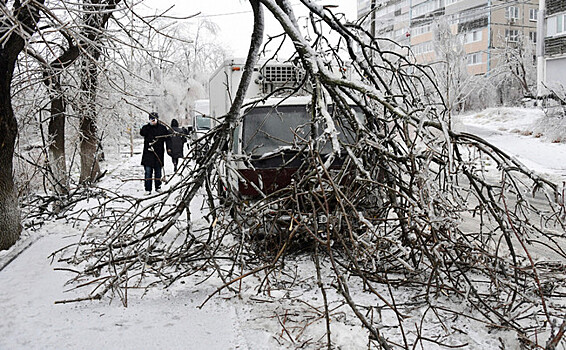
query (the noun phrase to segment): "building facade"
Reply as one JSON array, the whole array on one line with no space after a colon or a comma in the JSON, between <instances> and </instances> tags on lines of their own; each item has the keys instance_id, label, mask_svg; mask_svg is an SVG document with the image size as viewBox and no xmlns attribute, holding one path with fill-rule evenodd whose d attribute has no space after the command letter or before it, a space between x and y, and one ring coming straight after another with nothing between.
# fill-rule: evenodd
<instances>
[{"instance_id":1,"label":"building facade","mask_svg":"<svg viewBox=\"0 0 566 350\"><path fill-rule=\"evenodd\" d=\"M537 47L537 61L538 95L543 96L553 92L559 95L565 94L566 80L566 0L540 0L539 14L540 12L538 29L539 35L539 44Z\"/></svg>"},{"instance_id":2,"label":"building facade","mask_svg":"<svg viewBox=\"0 0 566 350\"><path fill-rule=\"evenodd\" d=\"M392 0L358 0L358 18L364 18L364 25L378 37L386 37L411 48L416 60L421 63L432 63L443 59L441 46L450 44L442 43L444 39L438 36L440 26L444 26L461 45L460 55L464 58L468 73L475 75L487 74L498 65L497 55L494 55L494 50L516 45L527 40L533 43L537 40L537 22L539 6L538 0ZM555 0L562 3L566 1Z\"/></svg>"}]
</instances>

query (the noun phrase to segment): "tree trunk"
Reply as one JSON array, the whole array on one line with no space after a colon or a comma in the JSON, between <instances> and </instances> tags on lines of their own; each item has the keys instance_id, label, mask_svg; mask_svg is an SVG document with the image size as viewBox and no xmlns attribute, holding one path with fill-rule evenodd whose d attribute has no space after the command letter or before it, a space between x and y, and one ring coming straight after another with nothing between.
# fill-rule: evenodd
<instances>
[{"instance_id":1,"label":"tree trunk","mask_svg":"<svg viewBox=\"0 0 566 350\"><path fill-rule=\"evenodd\" d=\"M5 14L0 15L0 36L2 40L0 47L0 250L8 249L18 240L22 229L20 212L13 175L13 157L18 128L11 101L11 85L16 61L25 44L23 37L31 36L37 29L36 25L39 19L38 4L43 4L45 0L37 0L33 2L27 2L22 6L19 1L14 3L13 16L8 20ZM14 18L18 21L14 25Z\"/></svg>"},{"instance_id":2,"label":"tree trunk","mask_svg":"<svg viewBox=\"0 0 566 350\"><path fill-rule=\"evenodd\" d=\"M104 31L114 9L121 0L110 0L106 1L98 0L85 0L83 4L84 8L87 13L85 16L85 26L84 34L89 40L88 46L85 50L89 53L84 56L84 61L81 70L81 85L82 95L80 132L81 130L80 149L81 165L80 184L94 183L100 175L99 156L99 144L101 144L97 134L96 117L96 101L98 82L98 66L101 55L101 48L99 32Z\"/></svg>"},{"instance_id":3,"label":"tree trunk","mask_svg":"<svg viewBox=\"0 0 566 350\"><path fill-rule=\"evenodd\" d=\"M49 164L51 169L52 183L54 192L59 195L64 195L68 194L69 188L69 180L67 172L66 163L65 136L65 106L61 90L59 92L51 97L51 114L48 125L49 141Z\"/></svg>"},{"instance_id":4,"label":"tree trunk","mask_svg":"<svg viewBox=\"0 0 566 350\"><path fill-rule=\"evenodd\" d=\"M80 147L81 169L80 178L79 182L82 184L90 184L96 181L100 173L100 169L97 152L98 139L97 136L96 120L93 111L82 111L86 113L82 117L80 126L81 136Z\"/></svg>"},{"instance_id":5,"label":"tree trunk","mask_svg":"<svg viewBox=\"0 0 566 350\"><path fill-rule=\"evenodd\" d=\"M4 250L9 248L19 239L22 228L20 221L20 211L13 176L13 158L15 141L18 131L17 122L14 115L11 103L10 85L13 69L13 64L10 70L3 54L0 59L0 209L0 250Z\"/></svg>"},{"instance_id":6,"label":"tree trunk","mask_svg":"<svg viewBox=\"0 0 566 350\"><path fill-rule=\"evenodd\" d=\"M95 182L100 174L99 157L98 159L97 150L99 141L97 136L96 115L97 73L98 73L97 64L95 60L97 55L93 55L92 58L85 56L82 69L82 89L81 117L80 130L81 134L80 145L81 171L79 183L84 184Z\"/></svg>"},{"instance_id":7,"label":"tree trunk","mask_svg":"<svg viewBox=\"0 0 566 350\"><path fill-rule=\"evenodd\" d=\"M65 135L66 113L66 107L64 93L60 83L63 70L73 64L79 56L80 52L78 46L72 45L62 53L62 54L49 64L45 63L46 67L44 73L44 84L48 87L51 105L50 110L50 116L48 125L49 145L49 151L50 181L53 187L54 192L59 195L67 195L69 191L69 176L67 172L66 161Z\"/></svg>"}]
</instances>

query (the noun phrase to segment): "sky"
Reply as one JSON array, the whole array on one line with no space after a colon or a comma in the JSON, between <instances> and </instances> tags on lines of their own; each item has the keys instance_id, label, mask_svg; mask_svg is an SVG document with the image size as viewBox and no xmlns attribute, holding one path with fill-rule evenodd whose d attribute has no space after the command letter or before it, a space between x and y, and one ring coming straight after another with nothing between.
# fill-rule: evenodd
<instances>
[{"instance_id":1,"label":"sky","mask_svg":"<svg viewBox=\"0 0 566 350\"><path fill-rule=\"evenodd\" d=\"M78 240L88 220L77 222L63 218L46 223L37 231L26 230L17 245L8 251L0 251L0 333L0 349L16 350L85 349L150 349L219 350L323 349L316 341L324 341L325 324L320 315L322 303L310 259L285 259L290 271L298 270L301 275L300 281L287 291L273 286L269 293L258 294L254 288L255 282L244 280L240 297L224 292L207 302L203 308L198 308L223 282L214 276L203 280L210 272L188 276L167 289L156 287L148 291L132 288L128 290L128 306L124 307L118 298L74 303L53 303L85 296L86 290L77 291L64 283L74 276L75 266L69 266L49 258L51 253ZM529 166L536 172L559 182L566 180L566 143L556 143L545 137L528 136L527 130L536 132L537 124L544 116L543 111L514 108L496 108L460 117L457 128L483 137ZM454 330L450 345L466 344L465 349L478 350L521 347L517 337L510 332L484 325L462 317L450 317L443 320L442 328L431 315L421 329L441 337L447 329ZM344 350L367 349L368 336L348 307L341 303L335 290L327 288L332 313L331 334L335 347ZM104 166L109 170L98 186L136 198L144 195L141 182L123 180L140 173L139 154L133 157L123 154L108 156ZM395 324L395 318L383 309L381 324ZM357 297L368 297L359 284L350 292ZM407 329L421 321L419 316L405 321ZM93 203L82 201L73 212L78 213ZM195 226L207 224L201 214L193 218ZM427 350L447 349L434 343L425 343ZM545 251L543 255L533 257L538 263L550 258ZM194 214L203 202L190 203ZM167 174L173 169L168 158L165 164ZM539 344L544 345L544 336L538 334ZM138 141L136 148L141 151L142 143ZM557 349L566 349L565 341ZM405 293L402 287L394 293Z\"/></svg>"},{"instance_id":2,"label":"sky","mask_svg":"<svg viewBox=\"0 0 566 350\"><path fill-rule=\"evenodd\" d=\"M247 53L249 40L252 32L253 20L253 16L251 8L248 1L240 0L190 0L186 1L164 0L149 0L146 4L157 9L167 9L174 5L171 13L184 16L200 13L195 19L190 21L193 23L197 20L207 19L216 23L220 29L218 40L231 49L235 57L245 57ZM333 12L343 12L349 20L355 20L357 11L357 0L319 0L319 3L325 5L337 5ZM266 34L274 35L280 33L280 28L273 17L266 15ZM297 0L292 0L295 9L298 17L307 14L302 4Z\"/></svg>"}]
</instances>

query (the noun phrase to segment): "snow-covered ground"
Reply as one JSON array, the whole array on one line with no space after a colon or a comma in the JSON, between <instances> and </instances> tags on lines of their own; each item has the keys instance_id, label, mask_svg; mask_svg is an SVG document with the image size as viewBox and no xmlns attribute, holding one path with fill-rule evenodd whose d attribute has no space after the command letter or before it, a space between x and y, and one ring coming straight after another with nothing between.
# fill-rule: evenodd
<instances>
[{"instance_id":1,"label":"snow-covered ground","mask_svg":"<svg viewBox=\"0 0 566 350\"><path fill-rule=\"evenodd\" d=\"M317 275L312 272L299 272L290 288L279 289L274 286L268 294L257 295L251 290L236 297L229 293L223 293L209 300L203 307L198 307L223 283L213 277L203 282L201 276L188 277L166 289L154 288L143 294L140 290L129 289L126 308L118 298L74 303L54 303L84 296L64 283L75 275L72 271L58 270L59 265L50 260L51 253L76 241L81 234L81 228L61 219L44 225L39 231L24 233L22 240L11 250L0 253L0 307L2 314L0 321L0 349L254 349L295 348L318 349L318 340L325 331L324 317L320 317L322 305L315 281L302 277ZM513 109L494 109L457 118L457 129L479 135L511 154L527 166L557 182L566 181L566 143L551 143L543 137L525 136L543 115L535 110ZM127 181L141 176L140 155L130 158L128 154L117 155L107 154L109 172L99 186L134 196L142 196L144 186L138 181ZM367 333L343 303L332 301L332 339L337 349L368 349ZM465 322L452 326L463 334L461 345L467 349L512 349L518 347L518 341L507 334L487 337L487 331ZM313 270L312 262L299 260L294 263L301 268ZM443 349L432 343L426 343L424 349ZM333 291L329 290L329 300L337 300ZM166 173L171 173L171 163L167 160ZM310 322L294 322L299 317ZM383 318L385 325L389 317L384 313Z\"/></svg>"},{"instance_id":2,"label":"snow-covered ground","mask_svg":"<svg viewBox=\"0 0 566 350\"><path fill-rule=\"evenodd\" d=\"M566 144L555 142L561 133L566 133L566 126L563 126L564 130L560 133L555 130L547 130L543 127L545 115L540 109L504 108L498 108L464 115L457 118L456 129L480 136L520 161L529 168L559 184L566 179Z\"/></svg>"}]
</instances>

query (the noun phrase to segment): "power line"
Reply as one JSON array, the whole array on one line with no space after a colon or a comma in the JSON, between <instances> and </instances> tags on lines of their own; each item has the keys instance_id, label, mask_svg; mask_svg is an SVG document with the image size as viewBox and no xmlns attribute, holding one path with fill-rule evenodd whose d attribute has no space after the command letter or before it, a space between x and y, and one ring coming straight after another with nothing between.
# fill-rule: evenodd
<instances>
[{"instance_id":1,"label":"power line","mask_svg":"<svg viewBox=\"0 0 566 350\"><path fill-rule=\"evenodd\" d=\"M194 17L205 17L203 18L215 17L226 16L235 15L248 13L252 13L251 9L247 11L243 11L226 13L214 14L207 15L203 14L200 14Z\"/></svg>"},{"instance_id":2,"label":"power line","mask_svg":"<svg viewBox=\"0 0 566 350\"><path fill-rule=\"evenodd\" d=\"M254 11L248 10L244 11L241 11L224 13L212 14L201 14L194 17L202 17L206 18L213 17L219 17L224 16L237 15L242 14L251 13ZM294 3L292 3L291 6L295 6L302 5L302 3L298 2Z\"/></svg>"}]
</instances>

